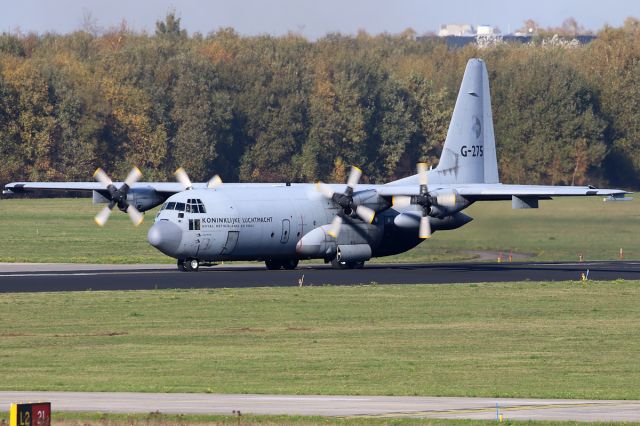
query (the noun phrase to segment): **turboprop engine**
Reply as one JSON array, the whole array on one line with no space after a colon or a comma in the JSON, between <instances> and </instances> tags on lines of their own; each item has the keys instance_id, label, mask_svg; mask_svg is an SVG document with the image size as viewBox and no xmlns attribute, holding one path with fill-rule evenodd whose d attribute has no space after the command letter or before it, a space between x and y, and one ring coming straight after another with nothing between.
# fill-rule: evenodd
<instances>
[{"instance_id":1,"label":"turboprop engine","mask_svg":"<svg viewBox=\"0 0 640 426\"><path fill-rule=\"evenodd\" d=\"M462 196L454 189L449 189L435 192L435 202L431 204L431 210L430 215L439 218L443 218L452 214L460 211L467 207L472 203Z\"/></svg>"},{"instance_id":2,"label":"turboprop engine","mask_svg":"<svg viewBox=\"0 0 640 426\"><path fill-rule=\"evenodd\" d=\"M441 230L451 230L459 228L473 220L473 218L461 212L457 212L442 218L434 217L429 217L430 225L434 231ZM397 215L394 219L394 224L400 228L409 229L414 228L416 229L420 227L421 213L417 211L409 211Z\"/></svg>"},{"instance_id":3,"label":"turboprop engine","mask_svg":"<svg viewBox=\"0 0 640 426\"><path fill-rule=\"evenodd\" d=\"M150 187L144 188L132 188L128 190L125 198L127 205L131 205L136 207L141 212L147 211L164 202L166 197L161 194ZM93 204L104 203L109 203L110 200L102 195L97 191L93 191Z\"/></svg>"}]
</instances>

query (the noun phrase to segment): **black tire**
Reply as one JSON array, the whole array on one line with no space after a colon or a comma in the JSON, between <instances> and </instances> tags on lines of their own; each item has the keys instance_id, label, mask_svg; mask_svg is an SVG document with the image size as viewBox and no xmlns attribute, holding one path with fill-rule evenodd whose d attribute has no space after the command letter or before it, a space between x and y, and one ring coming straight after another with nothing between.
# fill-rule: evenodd
<instances>
[{"instance_id":1,"label":"black tire","mask_svg":"<svg viewBox=\"0 0 640 426\"><path fill-rule=\"evenodd\" d=\"M186 263L185 261L185 265L187 265L187 270L191 271L196 272L199 270L200 263L198 259L188 259Z\"/></svg>"},{"instance_id":2,"label":"black tire","mask_svg":"<svg viewBox=\"0 0 640 426\"><path fill-rule=\"evenodd\" d=\"M185 259L178 259L177 262L177 267L179 271L186 272L187 270L185 263Z\"/></svg>"},{"instance_id":3,"label":"black tire","mask_svg":"<svg viewBox=\"0 0 640 426\"><path fill-rule=\"evenodd\" d=\"M295 270L297 267L299 262L298 259L289 259L282 262L282 265L285 270Z\"/></svg>"},{"instance_id":4,"label":"black tire","mask_svg":"<svg viewBox=\"0 0 640 426\"><path fill-rule=\"evenodd\" d=\"M282 262L276 260L270 259L266 260L265 259L265 263L267 270L278 270L282 269L283 265Z\"/></svg>"},{"instance_id":5,"label":"black tire","mask_svg":"<svg viewBox=\"0 0 640 426\"><path fill-rule=\"evenodd\" d=\"M352 268L355 269L363 269L364 267L365 262L363 261L358 261L356 262L352 262Z\"/></svg>"},{"instance_id":6,"label":"black tire","mask_svg":"<svg viewBox=\"0 0 640 426\"><path fill-rule=\"evenodd\" d=\"M333 258L335 259L332 259L331 264L333 269L338 269L342 270L345 269L349 269L351 268L349 263L347 262L342 261L338 261L337 258Z\"/></svg>"},{"instance_id":7,"label":"black tire","mask_svg":"<svg viewBox=\"0 0 640 426\"><path fill-rule=\"evenodd\" d=\"M350 261L352 262L344 261L339 261L335 257L331 262L333 268L336 269L363 269L364 267L364 261Z\"/></svg>"}]
</instances>

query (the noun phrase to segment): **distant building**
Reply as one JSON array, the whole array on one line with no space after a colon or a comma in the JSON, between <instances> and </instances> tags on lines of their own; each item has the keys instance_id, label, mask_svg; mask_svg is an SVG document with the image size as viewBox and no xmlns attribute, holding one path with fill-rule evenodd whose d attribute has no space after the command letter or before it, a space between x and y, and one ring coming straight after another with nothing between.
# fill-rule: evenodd
<instances>
[{"instance_id":1,"label":"distant building","mask_svg":"<svg viewBox=\"0 0 640 426\"><path fill-rule=\"evenodd\" d=\"M471 24L442 24L438 33L438 37L461 36L475 36L475 30Z\"/></svg>"},{"instance_id":2,"label":"distant building","mask_svg":"<svg viewBox=\"0 0 640 426\"><path fill-rule=\"evenodd\" d=\"M493 26L489 25L478 25L476 33L477 36L490 36L499 35L501 31L497 28Z\"/></svg>"}]
</instances>

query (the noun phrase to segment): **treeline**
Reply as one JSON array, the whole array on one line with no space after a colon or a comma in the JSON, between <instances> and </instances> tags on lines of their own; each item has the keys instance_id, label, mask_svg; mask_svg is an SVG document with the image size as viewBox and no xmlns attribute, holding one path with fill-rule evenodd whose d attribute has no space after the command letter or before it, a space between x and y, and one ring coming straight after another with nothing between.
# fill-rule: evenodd
<instances>
[{"instance_id":1,"label":"treeline","mask_svg":"<svg viewBox=\"0 0 640 426\"><path fill-rule=\"evenodd\" d=\"M96 35L82 30L68 35L0 35L0 184L16 180L89 180L98 165L121 179L133 164L141 168L145 180L168 180L179 165L185 167L194 180L203 180L218 172L227 181L285 181L344 180L349 164L361 165L369 182L384 182L414 173L417 160L437 164L466 62L470 57L484 57L489 68L501 180L510 183L573 184L589 183L638 187L640 180L640 22L630 17L622 28L604 28L592 44L571 47L537 43L530 45L502 45L482 50L472 46L450 51L437 37L417 40L411 34L369 36L364 33L353 36L331 34L312 43L299 35L244 37L227 28L206 36L186 34L175 15L168 15L152 35L133 32L125 26Z\"/></svg>"}]
</instances>

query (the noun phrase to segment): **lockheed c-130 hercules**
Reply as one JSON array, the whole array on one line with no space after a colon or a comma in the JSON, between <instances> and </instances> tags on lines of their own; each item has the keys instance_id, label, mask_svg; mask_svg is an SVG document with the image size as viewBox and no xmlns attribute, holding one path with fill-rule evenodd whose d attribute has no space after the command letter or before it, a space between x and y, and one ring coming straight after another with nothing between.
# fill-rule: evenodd
<instances>
[{"instance_id":1,"label":"lockheed c-130 hercules","mask_svg":"<svg viewBox=\"0 0 640 426\"><path fill-rule=\"evenodd\" d=\"M413 248L436 231L458 229L473 219L461 211L477 201L512 200L512 208L538 208L538 200L559 196L607 196L613 199L626 199L626 191L614 189L597 189L591 186L561 186L509 185L499 183L487 68L482 59L471 59L467 64L439 163L435 169L428 170L426 164L419 164L416 175L381 185L357 185L362 171L353 166L346 184L306 184L224 183L217 176L206 183L192 183L183 169L176 170L177 183L137 182L141 175L135 167L123 183L113 183L100 168L94 175L98 182L17 182L6 185L4 194L38 190L93 191L94 202L109 203L94 219L103 226L114 206L126 212L135 224L142 222L143 212L162 204L148 233L148 242L164 254L177 259L179 270L196 271L201 265L226 260L262 260L269 269L295 269L300 259L322 259L337 268L358 268L371 258L401 253Z\"/></svg>"}]
</instances>

